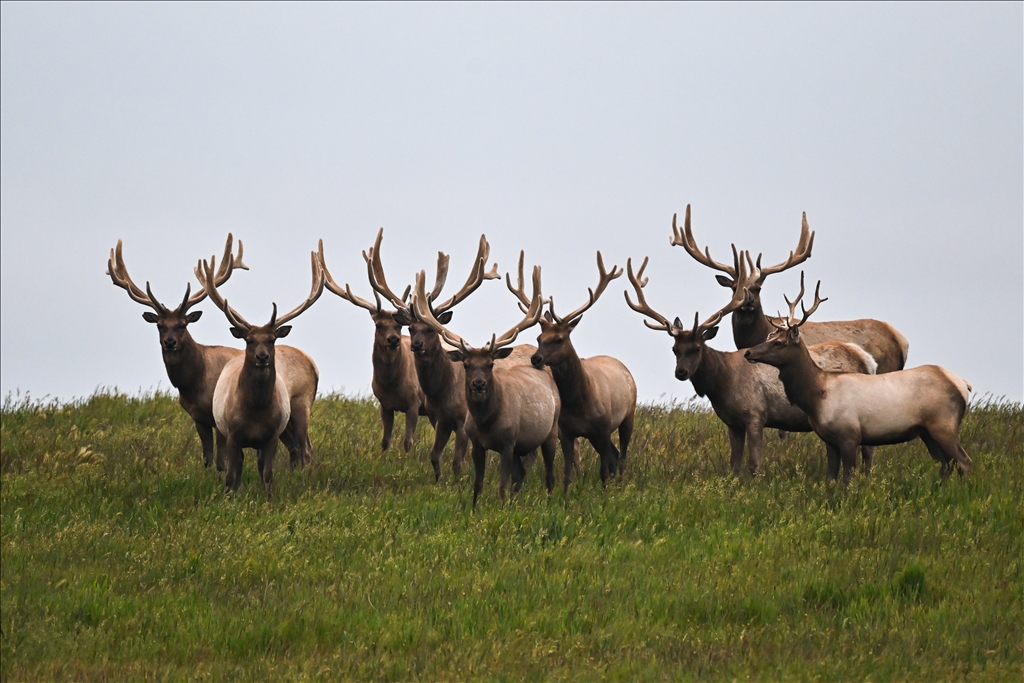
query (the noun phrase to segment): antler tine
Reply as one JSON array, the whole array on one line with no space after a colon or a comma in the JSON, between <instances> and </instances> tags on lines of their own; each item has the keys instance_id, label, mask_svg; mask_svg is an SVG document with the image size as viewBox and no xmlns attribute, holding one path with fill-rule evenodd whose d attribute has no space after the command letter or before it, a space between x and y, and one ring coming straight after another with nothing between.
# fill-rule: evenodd
<instances>
[{"instance_id":1,"label":"antler tine","mask_svg":"<svg viewBox=\"0 0 1024 683\"><path fill-rule=\"evenodd\" d=\"M326 278L323 270L320 266L317 253L311 251L311 259L312 283L310 293L306 300L291 311L277 319L273 327L278 328L293 319L312 306L322 294L326 283ZM276 313L276 303L275 305L275 315Z\"/></svg>"},{"instance_id":2,"label":"antler tine","mask_svg":"<svg viewBox=\"0 0 1024 683\"><path fill-rule=\"evenodd\" d=\"M671 335L672 325L665 317L650 307L646 300L642 289L648 282L648 278L643 278L643 273L650 259L646 256L638 272L634 274L631 263L631 258L627 259L627 276L635 291L639 304L634 304L630 298L628 290L623 290L628 305L631 309L645 316L657 321L660 325L652 325L648 320L644 319L644 324L651 329L669 332Z\"/></svg>"},{"instance_id":3,"label":"antler tine","mask_svg":"<svg viewBox=\"0 0 1024 683\"><path fill-rule=\"evenodd\" d=\"M241 315L236 312L220 294L217 288L214 270L216 265L216 257L212 255L210 261L200 260L195 269L195 275L214 304L224 312L231 326L247 329L253 328Z\"/></svg>"},{"instance_id":4,"label":"antler tine","mask_svg":"<svg viewBox=\"0 0 1024 683\"><path fill-rule=\"evenodd\" d=\"M797 303L800 302L803 297L805 292L804 279L804 272L801 270L800 287L800 291L796 298L791 302L785 294L784 298L789 308L789 314L787 320L787 325L791 327L796 321L796 317L795 312Z\"/></svg>"},{"instance_id":5,"label":"antler tine","mask_svg":"<svg viewBox=\"0 0 1024 683\"><path fill-rule=\"evenodd\" d=\"M459 291L448 300L441 304L434 306L434 310L440 314L450 309L467 297L481 285L484 280L499 279L496 262L490 270L486 271L486 262L489 257L489 245L484 234L481 234L477 255L467 281Z\"/></svg>"},{"instance_id":6,"label":"antler tine","mask_svg":"<svg viewBox=\"0 0 1024 683\"><path fill-rule=\"evenodd\" d=\"M802 319L798 325L801 326L805 323L811 314L813 314L820 304L828 300L828 298L822 299L819 295L821 281L819 280L817 283L815 291L815 302L809 310L805 308L801 302L801 306L803 313Z\"/></svg>"},{"instance_id":7,"label":"antler tine","mask_svg":"<svg viewBox=\"0 0 1024 683\"><path fill-rule=\"evenodd\" d=\"M754 265L749 253L745 251L742 256L737 258L738 268L736 283L731 300L722 308L714 313L700 325L696 325L696 316L695 320L695 331L706 330L718 325L723 317L743 305L749 295L749 288L755 280L750 276L759 270ZM750 270L747 269L748 263Z\"/></svg>"},{"instance_id":8,"label":"antler tine","mask_svg":"<svg viewBox=\"0 0 1024 683\"><path fill-rule=\"evenodd\" d=\"M128 273L122 257L122 240L118 239L116 249L111 249L108 261L106 274L110 276L113 284L126 290L130 298L136 302L150 307L159 313L163 308L161 304L141 290L131 279Z\"/></svg>"},{"instance_id":9,"label":"antler tine","mask_svg":"<svg viewBox=\"0 0 1024 683\"><path fill-rule=\"evenodd\" d=\"M774 266L761 267L761 278L786 270L807 260L811 255L815 233L809 230L806 212L803 211L801 233L796 250L790 252L788 258L784 261ZM760 262L760 255L758 259L758 265Z\"/></svg>"},{"instance_id":10,"label":"antler tine","mask_svg":"<svg viewBox=\"0 0 1024 683\"><path fill-rule=\"evenodd\" d=\"M233 236L229 231L221 264L215 278L216 285L220 286L228 280L235 269L249 270L248 266L242 262L243 248L242 240L238 240L238 251L237 255L232 256ZM187 292L178 310L183 313L206 298L207 294L204 287L190 298Z\"/></svg>"},{"instance_id":11,"label":"antler tine","mask_svg":"<svg viewBox=\"0 0 1024 683\"><path fill-rule=\"evenodd\" d=\"M592 307L611 281L621 276L624 270L614 265L610 272L606 271L600 250L597 253L597 261L599 272L599 282L596 289L588 288L589 296L589 301L568 315L558 320L560 322L567 321L571 321L579 317L591 307ZM552 304L551 312L553 317L558 317L554 313Z\"/></svg>"},{"instance_id":12,"label":"antler tine","mask_svg":"<svg viewBox=\"0 0 1024 683\"><path fill-rule=\"evenodd\" d=\"M380 255L380 250L384 228L380 228L374 245L369 251L368 255L364 251L364 258L367 262L368 279L373 290L383 296L399 310L408 310L408 306L405 302L405 297L400 297L391 290L387 283Z\"/></svg>"},{"instance_id":13,"label":"antler tine","mask_svg":"<svg viewBox=\"0 0 1024 683\"><path fill-rule=\"evenodd\" d=\"M492 335L491 351L512 344L520 332L536 324L540 318L543 307L543 299L541 293L541 269L539 265L535 265L533 269L532 282L533 293L530 301L530 305L523 320L507 331L496 340Z\"/></svg>"},{"instance_id":14,"label":"antler tine","mask_svg":"<svg viewBox=\"0 0 1024 683\"><path fill-rule=\"evenodd\" d=\"M518 266L517 287L513 287L511 281L509 273L506 273L506 280L507 288L516 296L519 301L519 307L523 314L527 312L530 304L530 300L525 293L524 270L524 251L521 250L518 262Z\"/></svg>"},{"instance_id":15,"label":"antler tine","mask_svg":"<svg viewBox=\"0 0 1024 683\"><path fill-rule=\"evenodd\" d=\"M713 260L707 246L703 253L697 245L692 233L691 222L691 208L688 203L684 220L684 228L681 232L677 226L677 215L673 214L673 236L669 242L674 246L682 246L690 256L703 265L723 272L735 279L737 268ZM734 261L739 261L736 257L734 245Z\"/></svg>"},{"instance_id":16,"label":"antler tine","mask_svg":"<svg viewBox=\"0 0 1024 683\"><path fill-rule=\"evenodd\" d=\"M431 308L425 289L426 271L420 271L416 277L416 286L412 298L412 309L417 319L427 325L436 332L450 345L468 351L468 346L462 338L447 330L436 318Z\"/></svg>"},{"instance_id":17,"label":"antler tine","mask_svg":"<svg viewBox=\"0 0 1024 683\"><path fill-rule=\"evenodd\" d=\"M374 294L376 301L376 305L366 300L354 295L347 282L343 288L334 280L326 266L322 238L318 245L317 259L325 279L325 285L328 290L340 297L347 300L355 305L365 309L372 313L377 313L381 311L381 301L375 289ZM364 253L364 259L370 260L368 256Z\"/></svg>"},{"instance_id":18,"label":"antler tine","mask_svg":"<svg viewBox=\"0 0 1024 683\"><path fill-rule=\"evenodd\" d=\"M429 295L429 300L433 301L439 296L446 282L449 265L450 256L439 251L438 256L436 272L435 283Z\"/></svg>"}]
</instances>

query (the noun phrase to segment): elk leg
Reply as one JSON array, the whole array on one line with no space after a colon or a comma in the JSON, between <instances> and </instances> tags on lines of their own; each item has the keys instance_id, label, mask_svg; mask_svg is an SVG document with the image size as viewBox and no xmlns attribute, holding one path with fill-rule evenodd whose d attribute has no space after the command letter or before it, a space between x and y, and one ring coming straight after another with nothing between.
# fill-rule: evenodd
<instances>
[{"instance_id":1,"label":"elk leg","mask_svg":"<svg viewBox=\"0 0 1024 683\"><path fill-rule=\"evenodd\" d=\"M291 466L295 467L297 463L301 458L301 453L299 447L299 442L296 436L296 431L294 422L290 419L284 430L279 437L280 442L285 446L287 452L289 453Z\"/></svg>"},{"instance_id":2,"label":"elk leg","mask_svg":"<svg viewBox=\"0 0 1024 683\"><path fill-rule=\"evenodd\" d=\"M435 483L439 482L441 475L440 458L451 434L452 430L448 424L439 421L435 431L435 439L430 454L430 459L435 475ZM458 467L461 469L461 462Z\"/></svg>"},{"instance_id":3,"label":"elk leg","mask_svg":"<svg viewBox=\"0 0 1024 683\"><path fill-rule=\"evenodd\" d=\"M216 468L218 472L223 472L226 468L225 456L226 448L226 439L222 433L215 428L216 450Z\"/></svg>"},{"instance_id":4,"label":"elk leg","mask_svg":"<svg viewBox=\"0 0 1024 683\"><path fill-rule=\"evenodd\" d=\"M525 457L513 455L511 462L511 468L512 494L518 493L521 489L526 475L526 467L524 462ZM532 460L536 460L536 455L534 451L526 455Z\"/></svg>"},{"instance_id":5,"label":"elk leg","mask_svg":"<svg viewBox=\"0 0 1024 683\"><path fill-rule=\"evenodd\" d=\"M204 467L208 467L212 464L214 452L213 428L208 424L195 421L195 428L202 443Z\"/></svg>"},{"instance_id":6,"label":"elk leg","mask_svg":"<svg viewBox=\"0 0 1024 683\"><path fill-rule=\"evenodd\" d=\"M453 472L456 477L460 476L465 459L465 456L469 440L468 434L466 432L464 423L457 425L455 432L455 439L453 459Z\"/></svg>"},{"instance_id":7,"label":"elk leg","mask_svg":"<svg viewBox=\"0 0 1024 683\"><path fill-rule=\"evenodd\" d=\"M594 438L589 439L597 452L599 453L601 461L601 474L602 482L605 482L608 477L615 475L618 470L618 453L611 441L610 436L602 434Z\"/></svg>"},{"instance_id":8,"label":"elk leg","mask_svg":"<svg viewBox=\"0 0 1024 683\"><path fill-rule=\"evenodd\" d=\"M572 480L574 469L577 460L576 453L576 439L567 437L560 430L559 437L562 450L564 466L563 483L563 493L567 492L569 486Z\"/></svg>"},{"instance_id":9,"label":"elk leg","mask_svg":"<svg viewBox=\"0 0 1024 683\"><path fill-rule=\"evenodd\" d=\"M826 442L827 468L827 472L826 476L828 482L834 482L838 477L840 466L840 453L838 447L831 443Z\"/></svg>"},{"instance_id":10,"label":"elk leg","mask_svg":"<svg viewBox=\"0 0 1024 683\"><path fill-rule=\"evenodd\" d=\"M848 486L851 479L852 472L856 467L859 444L855 443L842 443L839 448L839 452L842 464L843 472L843 482L844 486Z\"/></svg>"},{"instance_id":11,"label":"elk leg","mask_svg":"<svg viewBox=\"0 0 1024 683\"><path fill-rule=\"evenodd\" d=\"M513 446L506 446L499 454L499 495L502 505L506 503L506 494L510 477L512 473L513 463Z\"/></svg>"},{"instance_id":12,"label":"elk leg","mask_svg":"<svg viewBox=\"0 0 1024 683\"><path fill-rule=\"evenodd\" d=\"M862 463L862 471L865 476L869 475L872 466L875 447L862 445L861 447Z\"/></svg>"},{"instance_id":13,"label":"elk leg","mask_svg":"<svg viewBox=\"0 0 1024 683\"><path fill-rule=\"evenodd\" d=\"M292 411L286 432L290 427L292 438L292 446L289 450L291 457L291 466L305 467L311 461L311 448L308 448L309 442L308 434L310 413L305 410Z\"/></svg>"},{"instance_id":14,"label":"elk leg","mask_svg":"<svg viewBox=\"0 0 1024 683\"><path fill-rule=\"evenodd\" d=\"M731 451L731 465L734 475L739 476L742 463L744 446L746 435L746 430L734 428L729 426L729 436Z\"/></svg>"},{"instance_id":15,"label":"elk leg","mask_svg":"<svg viewBox=\"0 0 1024 683\"><path fill-rule=\"evenodd\" d=\"M225 450L225 454L227 462L227 470L225 480L225 486L226 492L230 492L237 491L240 485L242 468L244 455L240 446L232 439L229 436L226 441Z\"/></svg>"},{"instance_id":16,"label":"elk leg","mask_svg":"<svg viewBox=\"0 0 1024 683\"><path fill-rule=\"evenodd\" d=\"M630 412L623 421L618 428L619 446L620 473L624 475L626 466L628 445L629 445L633 431L635 417L635 413Z\"/></svg>"},{"instance_id":17,"label":"elk leg","mask_svg":"<svg viewBox=\"0 0 1024 683\"><path fill-rule=\"evenodd\" d=\"M403 448L404 452L408 453L412 450L415 432L418 419L418 410L414 409L405 412L405 434L403 444Z\"/></svg>"},{"instance_id":18,"label":"elk leg","mask_svg":"<svg viewBox=\"0 0 1024 683\"><path fill-rule=\"evenodd\" d=\"M557 438L555 434L553 434L541 444L541 450L545 468L545 482L549 495L552 493L554 485L554 462Z\"/></svg>"},{"instance_id":19,"label":"elk leg","mask_svg":"<svg viewBox=\"0 0 1024 683\"><path fill-rule=\"evenodd\" d=\"M380 407L380 415L383 428L383 436L381 441L382 451L387 451L390 446L394 424L394 411L387 409L382 405Z\"/></svg>"},{"instance_id":20,"label":"elk leg","mask_svg":"<svg viewBox=\"0 0 1024 683\"><path fill-rule=\"evenodd\" d=\"M478 497L483 488L486 462L486 451L480 443L474 441L472 445L472 456L474 464L473 506L476 507Z\"/></svg>"},{"instance_id":21,"label":"elk leg","mask_svg":"<svg viewBox=\"0 0 1024 683\"><path fill-rule=\"evenodd\" d=\"M924 432L920 436L927 448L932 458L940 463L940 474L943 479L947 478L951 472L952 468L951 459L946 453L939 443L933 438L931 434Z\"/></svg>"},{"instance_id":22,"label":"elk leg","mask_svg":"<svg viewBox=\"0 0 1024 683\"><path fill-rule=\"evenodd\" d=\"M258 458L260 465L260 471L266 495L269 500L272 491L273 469L273 463L277 448L278 439L272 439L258 449Z\"/></svg>"},{"instance_id":23,"label":"elk leg","mask_svg":"<svg viewBox=\"0 0 1024 683\"><path fill-rule=\"evenodd\" d=\"M756 476L760 473L763 447L763 425L754 423L747 426L746 434L749 453L748 466L750 472L752 476Z\"/></svg>"}]
</instances>

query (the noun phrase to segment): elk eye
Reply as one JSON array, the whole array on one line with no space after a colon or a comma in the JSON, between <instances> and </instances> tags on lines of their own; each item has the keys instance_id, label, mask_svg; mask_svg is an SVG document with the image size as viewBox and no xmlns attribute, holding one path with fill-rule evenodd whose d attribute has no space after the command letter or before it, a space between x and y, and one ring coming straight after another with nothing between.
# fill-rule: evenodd
<instances>
[{"instance_id":1,"label":"elk eye","mask_svg":"<svg viewBox=\"0 0 1024 683\"><path fill-rule=\"evenodd\" d=\"M777 340L773 342L773 346L776 347L780 347L784 345L782 341L778 340Z\"/></svg>"}]
</instances>

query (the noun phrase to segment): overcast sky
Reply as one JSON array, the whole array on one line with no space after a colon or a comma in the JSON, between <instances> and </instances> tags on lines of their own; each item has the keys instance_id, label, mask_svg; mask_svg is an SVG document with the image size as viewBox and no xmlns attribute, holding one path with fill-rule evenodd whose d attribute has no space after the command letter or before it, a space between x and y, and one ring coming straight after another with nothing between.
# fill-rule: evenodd
<instances>
[{"instance_id":1,"label":"overcast sky","mask_svg":"<svg viewBox=\"0 0 1024 683\"><path fill-rule=\"evenodd\" d=\"M692 203L695 238L725 261L731 242L780 262L796 244L803 210L817 234L806 277L823 281L818 321L871 317L894 324L910 341L909 366L937 363L968 379L976 392L1021 401L1024 381L1024 205L1022 4L579 5L2 4L2 56L0 391L70 399L112 386L128 392L168 387L154 324L104 273L108 251L121 237L130 274L172 307L180 301L198 258L221 252L228 231L244 241L249 272L237 272L222 292L249 321L266 322L273 301L286 310L300 303L309 289L309 252L322 237L333 276L369 298L361 254L384 226L383 259L396 290L425 267L432 275L438 249L451 254L451 288L464 281L480 234L486 232L501 272L514 268L520 249L543 268L544 287L564 312L580 305L597 279L595 250L611 265L650 256L648 302L670 318L709 314L729 300L712 273L669 244L672 215ZM614 282L573 333L581 355L613 354L633 371L642 401L685 400L693 388L674 379L670 337L647 329L623 301L624 277ZM288 342L309 352L321 368L321 392L370 393L372 326L368 313L329 293L295 322ZM522 317L504 286L490 281L457 309L450 328L476 345ZM236 345L223 314L207 302L191 333L200 343ZM761 298L773 312L798 288L798 270L769 277ZM733 350L727 323L712 346Z\"/></svg>"}]
</instances>

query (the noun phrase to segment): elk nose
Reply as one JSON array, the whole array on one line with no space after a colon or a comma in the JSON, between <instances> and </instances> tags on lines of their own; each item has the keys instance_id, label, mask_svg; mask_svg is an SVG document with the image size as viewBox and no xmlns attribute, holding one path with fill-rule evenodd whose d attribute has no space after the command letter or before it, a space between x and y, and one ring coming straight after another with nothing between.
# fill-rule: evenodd
<instances>
[{"instance_id":1,"label":"elk nose","mask_svg":"<svg viewBox=\"0 0 1024 683\"><path fill-rule=\"evenodd\" d=\"M411 348L416 351L418 351L422 349L423 348L423 344L422 340L416 340L411 343Z\"/></svg>"},{"instance_id":2,"label":"elk nose","mask_svg":"<svg viewBox=\"0 0 1024 683\"><path fill-rule=\"evenodd\" d=\"M399 336L392 334L387 337L387 341L390 347L394 347L398 345L400 340Z\"/></svg>"},{"instance_id":3,"label":"elk nose","mask_svg":"<svg viewBox=\"0 0 1024 683\"><path fill-rule=\"evenodd\" d=\"M533 367L537 368L541 368L544 364L543 357L538 353L531 356L531 363Z\"/></svg>"},{"instance_id":4,"label":"elk nose","mask_svg":"<svg viewBox=\"0 0 1024 683\"><path fill-rule=\"evenodd\" d=\"M169 339L164 340L164 347L169 350L173 350L176 346L176 340L172 338L167 338Z\"/></svg>"},{"instance_id":5,"label":"elk nose","mask_svg":"<svg viewBox=\"0 0 1024 683\"><path fill-rule=\"evenodd\" d=\"M751 352L749 349L744 352L744 356L748 361L751 357Z\"/></svg>"},{"instance_id":6,"label":"elk nose","mask_svg":"<svg viewBox=\"0 0 1024 683\"><path fill-rule=\"evenodd\" d=\"M269 353L262 351L256 354L256 359L259 363L264 364L268 362L269 358Z\"/></svg>"},{"instance_id":7,"label":"elk nose","mask_svg":"<svg viewBox=\"0 0 1024 683\"><path fill-rule=\"evenodd\" d=\"M688 371L684 369L677 369L675 372L675 377L681 381L685 381L688 377Z\"/></svg>"},{"instance_id":8,"label":"elk nose","mask_svg":"<svg viewBox=\"0 0 1024 683\"><path fill-rule=\"evenodd\" d=\"M474 390L479 392L484 390L486 387L486 381L482 379L477 379L472 381L472 386Z\"/></svg>"}]
</instances>

